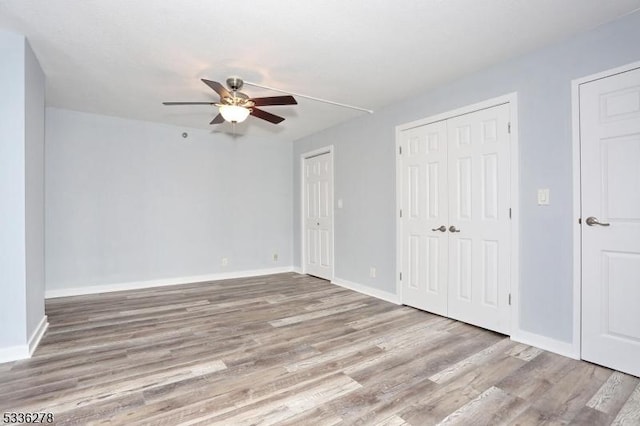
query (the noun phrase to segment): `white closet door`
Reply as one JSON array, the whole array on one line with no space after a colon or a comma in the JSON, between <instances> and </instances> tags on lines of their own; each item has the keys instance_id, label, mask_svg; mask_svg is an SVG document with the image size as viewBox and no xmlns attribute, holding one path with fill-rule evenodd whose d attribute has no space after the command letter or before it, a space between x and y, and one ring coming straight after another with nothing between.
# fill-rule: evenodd
<instances>
[{"instance_id":1,"label":"white closet door","mask_svg":"<svg viewBox=\"0 0 640 426\"><path fill-rule=\"evenodd\" d=\"M510 333L510 315L509 298L511 225L510 216L510 165L509 104L503 104L401 132L400 144L403 150L399 162L401 170L401 239L402 303L503 333Z\"/></svg>"},{"instance_id":2,"label":"white closet door","mask_svg":"<svg viewBox=\"0 0 640 426\"><path fill-rule=\"evenodd\" d=\"M640 299L640 68L580 85L581 184L582 194L582 358L640 377L640 312L638 306Z\"/></svg>"},{"instance_id":3,"label":"white closet door","mask_svg":"<svg viewBox=\"0 0 640 426\"><path fill-rule=\"evenodd\" d=\"M402 286L402 297L405 304L442 315L447 315L447 234L446 229L448 217L447 192L447 159L446 126L445 122L438 122L403 132L402 144L404 151L401 157L402 189L402 269L403 273Z\"/></svg>"},{"instance_id":4,"label":"white closet door","mask_svg":"<svg viewBox=\"0 0 640 426\"><path fill-rule=\"evenodd\" d=\"M453 118L447 121L448 135L449 227L449 282L448 311L449 317L504 333L509 333L509 308L510 220L509 216L510 192L509 105L505 104Z\"/></svg>"},{"instance_id":5,"label":"white closet door","mask_svg":"<svg viewBox=\"0 0 640 426\"><path fill-rule=\"evenodd\" d=\"M333 279L333 184L332 153L329 152L304 159L304 187L305 271L309 274L330 280Z\"/></svg>"}]
</instances>

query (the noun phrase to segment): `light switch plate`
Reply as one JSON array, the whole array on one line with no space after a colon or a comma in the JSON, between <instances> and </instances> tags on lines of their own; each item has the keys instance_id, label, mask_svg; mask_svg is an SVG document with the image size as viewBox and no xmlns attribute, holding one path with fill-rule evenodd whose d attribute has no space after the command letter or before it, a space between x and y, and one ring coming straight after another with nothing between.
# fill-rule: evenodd
<instances>
[{"instance_id":1,"label":"light switch plate","mask_svg":"<svg viewBox=\"0 0 640 426\"><path fill-rule=\"evenodd\" d=\"M538 205L549 205L550 203L549 195L549 191L548 187L543 189L538 189L537 194L537 199Z\"/></svg>"}]
</instances>

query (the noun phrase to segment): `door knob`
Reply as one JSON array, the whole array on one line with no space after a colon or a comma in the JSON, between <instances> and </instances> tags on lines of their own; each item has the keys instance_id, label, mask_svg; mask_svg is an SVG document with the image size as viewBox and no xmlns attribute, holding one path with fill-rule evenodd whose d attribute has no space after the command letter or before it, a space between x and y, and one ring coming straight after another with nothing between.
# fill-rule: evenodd
<instances>
[{"instance_id":1,"label":"door knob","mask_svg":"<svg viewBox=\"0 0 640 426\"><path fill-rule=\"evenodd\" d=\"M441 225L440 227L432 229L432 231L435 231L446 232L446 227L445 225Z\"/></svg>"},{"instance_id":2,"label":"door knob","mask_svg":"<svg viewBox=\"0 0 640 426\"><path fill-rule=\"evenodd\" d=\"M460 230L456 229L456 227L452 225L449 228L449 232L453 233L460 232Z\"/></svg>"},{"instance_id":3,"label":"door knob","mask_svg":"<svg viewBox=\"0 0 640 426\"><path fill-rule=\"evenodd\" d=\"M598 219L592 216L586 219L586 224L590 226L596 226L594 225L605 226L610 226L610 223L599 222Z\"/></svg>"}]
</instances>

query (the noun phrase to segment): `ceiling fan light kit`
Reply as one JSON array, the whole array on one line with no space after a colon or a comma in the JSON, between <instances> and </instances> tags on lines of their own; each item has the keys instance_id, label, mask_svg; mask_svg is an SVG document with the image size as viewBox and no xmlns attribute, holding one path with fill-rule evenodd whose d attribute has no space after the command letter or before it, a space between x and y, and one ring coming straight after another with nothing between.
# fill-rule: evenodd
<instances>
[{"instance_id":1,"label":"ceiling fan light kit","mask_svg":"<svg viewBox=\"0 0 640 426\"><path fill-rule=\"evenodd\" d=\"M250 113L250 109L246 107L242 106L232 105L227 105L223 104L218 107L219 108L219 112L226 121L233 123L240 123L246 120Z\"/></svg>"},{"instance_id":2,"label":"ceiling fan light kit","mask_svg":"<svg viewBox=\"0 0 640 426\"><path fill-rule=\"evenodd\" d=\"M284 118L255 107L285 105L295 105L297 102L290 92L266 86L263 86L256 83L244 82L240 77L230 77L225 81L230 90L227 90L223 85L218 82L205 79L200 79L220 96L220 102L163 102L164 105L214 105L218 107L219 113L209 124L219 124L225 121L233 123L240 123L246 120L249 115L277 124L285 120ZM245 94L239 91L243 87L244 83L254 86L283 93L290 93L289 95L268 97L251 98ZM325 103L372 113L373 111L363 108L331 101L319 98L298 94L294 95Z\"/></svg>"}]
</instances>

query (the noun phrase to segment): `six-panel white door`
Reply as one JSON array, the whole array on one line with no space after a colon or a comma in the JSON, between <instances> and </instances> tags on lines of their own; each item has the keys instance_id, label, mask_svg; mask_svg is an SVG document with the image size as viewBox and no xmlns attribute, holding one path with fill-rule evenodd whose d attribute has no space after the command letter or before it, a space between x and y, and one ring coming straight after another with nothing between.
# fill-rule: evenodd
<instances>
[{"instance_id":1,"label":"six-panel white door","mask_svg":"<svg viewBox=\"0 0 640 426\"><path fill-rule=\"evenodd\" d=\"M442 121L412 129L403 132L402 178L402 264L403 278L402 299L406 304L441 315L447 315L447 263L448 243L447 164L446 123Z\"/></svg>"},{"instance_id":2,"label":"six-panel white door","mask_svg":"<svg viewBox=\"0 0 640 426\"><path fill-rule=\"evenodd\" d=\"M508 103L404 131L400 134L403 153L400 157L401 179L401 244L402 300L405 304L504 333L509 333L510 239L510 156L508 127L510 112Z\"/></svg>"},{"instance_id":3,"label":"six-panel white door","mask_svg":"<svg viewBox=\"0 0 640 426\"><path fill-rule=\"evenodd\" d=\"M304 159L303 169L304 201L304 230L305 234L304 267L305 273L330 280L333 279L333 184L332 153L328 152Z\"/></svg>"},{"instance_id":4,"label":"six-panel white door","mask_svg":"<svg viewBox=\"0 0 640 426\"><path fill-rule=\"evenodd\" d=\"M580 110L582 244L582 358L600 364L640 377L640 223L640 68L630 71L582 84L579 89Z\"/></svg>"},{"instance_id":5,"label":"six-panel white door","mask_svg":"<svg viewBox=\"0 0 640 426\"><path fill-rule=\"evenodd\" d=\"M449 241L448 317L504 333L509 333L510 243L510 194L509 103L456 117L447 121L449 204Z\"/></svg>"}]
</instances>

